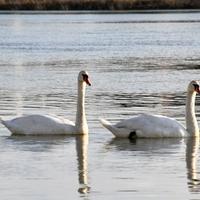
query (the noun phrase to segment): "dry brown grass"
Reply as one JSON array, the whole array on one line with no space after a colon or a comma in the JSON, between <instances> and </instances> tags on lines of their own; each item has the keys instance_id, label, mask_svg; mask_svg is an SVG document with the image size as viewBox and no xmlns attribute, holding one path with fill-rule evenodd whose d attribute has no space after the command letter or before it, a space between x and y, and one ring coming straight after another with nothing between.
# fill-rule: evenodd
<instances>
[{"instance_id":1,"label":"dry brown grass","mask_svg":"<svg viewBox=\"0 0 200 200\"><path fill-rule=\"evenodd\" d=\"M180 8L178 9L191 8L200 8L200 0L0 0L0 10L123 10L146 9L175 9Z\"/></svg>"}]
</instances>

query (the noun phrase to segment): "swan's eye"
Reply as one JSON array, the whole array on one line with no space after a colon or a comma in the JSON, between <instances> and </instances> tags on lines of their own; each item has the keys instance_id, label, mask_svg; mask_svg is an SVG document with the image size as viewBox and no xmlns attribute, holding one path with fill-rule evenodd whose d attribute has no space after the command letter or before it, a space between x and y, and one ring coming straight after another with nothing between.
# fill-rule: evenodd
<instances>
[{"instance_id":1,"label":"swan's eye","mask_svg":"<svg viewBox=\"0 0 200 200\"><path fill-rule=\"evenodd\" d=\"M88 75L86 74L82 74L83 78L83 80L84 80L88 79Z\"/></svg>"},{"instance_id":2,"label":"swan's eye","mask_svg":"<svg viewBox=\"0 0 200 200\"><path fill-rule=\"evenodd\" d=\"M197 84L193 84L195 91L199 91L199 85Z\"/></svg>"},{"instance_id":3,"label":"swan's eye","mask_svg":"<svg viewBox=\"0 0 200 200\"><path fill-rule=\"evenodd\" d=\"M89 78L87 74L82 74L83 78L83 82L84 80L90 87L91 85Z\"/></svg>"}]
</instances>

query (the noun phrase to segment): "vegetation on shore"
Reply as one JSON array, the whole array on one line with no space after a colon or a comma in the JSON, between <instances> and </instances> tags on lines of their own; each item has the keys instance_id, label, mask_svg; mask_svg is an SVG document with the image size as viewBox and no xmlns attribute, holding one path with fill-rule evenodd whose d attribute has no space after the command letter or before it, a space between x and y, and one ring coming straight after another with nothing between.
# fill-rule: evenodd
<instances>
[{"instance_id":1,"label":"vegetation on shore","mask_svg":"<svg viewBox=\"0 0 200 200\"><path fill-rule=\"evenodd\" d=\"M148 9L199 9L200 7L200 0L0 0L0 10L127 10Z\"/></svg>"}]
</instances>

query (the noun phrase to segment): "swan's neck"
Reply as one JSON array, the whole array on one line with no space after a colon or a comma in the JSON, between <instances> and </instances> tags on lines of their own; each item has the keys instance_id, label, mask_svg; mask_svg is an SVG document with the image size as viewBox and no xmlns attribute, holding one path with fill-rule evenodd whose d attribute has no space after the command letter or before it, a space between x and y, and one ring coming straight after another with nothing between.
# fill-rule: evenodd
<instances>
[{"instance_id":1,"label":"swan's neck","mask_svg":"<svg viewBox=\"0 0 200 200\"><path fill-rule=\"evenodd\" d=\"M86 117L85 110L85 90L86 86L85 82L82 82L78 81L78 95L77 106L76 121L75 125L78 132L79 133L84 134L88 133L88 129Z\"/></svg>"},{"instance_id":2,"label":"swan's neck","mask_svg":"<svg viewBox=\"0 0 200 200\"><path fill-rule=\"evenodd\" d=\"M186 125L187 131L190 135L191 136L195 136L193 137L199 136L199 129L195 113L195 104L196 92L192 92L188 91L187 95L186 110Z\"/></svg>"}]
</instances>

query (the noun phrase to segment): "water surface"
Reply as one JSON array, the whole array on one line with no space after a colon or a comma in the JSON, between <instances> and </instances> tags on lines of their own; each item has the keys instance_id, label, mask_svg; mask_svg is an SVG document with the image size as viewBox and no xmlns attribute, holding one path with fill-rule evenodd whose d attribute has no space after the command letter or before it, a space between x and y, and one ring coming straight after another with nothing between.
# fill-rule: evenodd
<instances>
[{"instance_id":1,"label":"water surface","mask_svg":"<svg viewBox=\"0 0 200 200\"><path fill-rule=\"evenodd\" d=\"M165 199L197 199L200 193L199 182L199 141L182 139L141 139L134 141L116 139L99 124L98 117L105 117L113 123L142 112L163 114L175 118L184 124L186 89L190 80L199 79L200 68L200 13L147 13L145 14L104 14L34 15L0 15L0 117L7 119L24 114L49 113L75 120L77 89L77 75L80 70L85 69L91 74L92 87L87 88L86 103L87 115L90 132L89 137L23 137L11 136L6 128L0 125L0 155L1 159L0 180L1 199L34 199L43 200L64 199ZM199 103L199 97L197 97L197 117L200 112Z\"/></svg>"}]
</instances>

